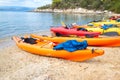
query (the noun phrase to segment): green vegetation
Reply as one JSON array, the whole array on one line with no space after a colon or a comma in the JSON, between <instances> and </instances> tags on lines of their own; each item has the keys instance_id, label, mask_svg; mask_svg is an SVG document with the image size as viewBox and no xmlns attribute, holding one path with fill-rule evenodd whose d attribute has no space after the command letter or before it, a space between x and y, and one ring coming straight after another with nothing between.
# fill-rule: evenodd
<instances>
[{"instance_id":1,"label":"green vegetation","mask_svg":"<svg viewBox=\"0 0 120 80\"><path fill-rule=\"evenodd\" d=\"M83 8L89 9L93 10L91 9L96 10L107 10L112 11L118 13L120 13L120 4L119 0L52 0L52 5L49 5L48 7L48 5L38 8L41 9L49 8L54 9L72 9L82 7Z\"/></svg>"},{"instance_id":2,"label":"green vegetation","mask_svg":"<svg viewBox=\"0 0 120 80\"><path fill-rule=\"evenodd\" d=\"M36 8L38 9L47 9L51 8L51 5L49 4L41 7Z\"/></svg>"}]
</instances>

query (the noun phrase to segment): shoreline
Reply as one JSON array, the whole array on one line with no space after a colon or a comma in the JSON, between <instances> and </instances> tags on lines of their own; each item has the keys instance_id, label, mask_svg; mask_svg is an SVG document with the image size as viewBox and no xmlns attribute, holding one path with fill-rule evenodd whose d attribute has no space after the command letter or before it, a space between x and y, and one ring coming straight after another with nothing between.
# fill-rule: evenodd
<instances>
[{"instance_id":1,"label":"shoreline","mask_svg":"<svg viewBox=\"0 0 120 80\"><path fill-rule=\"evenodd\" d=\"M37 12L50 13L70 13L83 14L107 14L116 15L120 15L115 13L114 13L110 11L104 10L106 11L95 10L97 11L93 10L90 10L82 8L78 8L74 9L63 9L65 10L59 9L53 9L55 10L49 9L36 9L32 12Z\"/></svg>"},{"instance_id":2,"label":"shoreline","mask_svg":"<svg viewBox=\"0 0 120 80\"><path fill-rule=\"evenodd\" d=\"M6 37L0 38L0 43L1 47L0 45L0 50L1 50L12 45L12 47L14 43L12 39L12 36L11 36ZM32 34L43 35L50 35L51 34L49 30L45 31L35 32ZM33 33L25 33L23 34L13 35L13 36L17 36L21 37L25 35L29 35Z\"/></svg>"}]
</instances>

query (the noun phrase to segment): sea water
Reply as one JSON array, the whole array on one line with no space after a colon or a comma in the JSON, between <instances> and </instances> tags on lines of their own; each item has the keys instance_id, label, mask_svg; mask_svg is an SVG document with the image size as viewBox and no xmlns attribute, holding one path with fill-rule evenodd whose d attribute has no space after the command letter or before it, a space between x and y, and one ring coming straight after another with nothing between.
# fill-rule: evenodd
<instances>
[{"instance_id":1,"label":"sea water","mask_svg":"<svg viewBox=\"0 0 120 80\"><path fill-rule=\"evenodd\" d=\"M4 11L0 11L0 39L3 38L14 36L16 35L16 36L20 34L24 34L35 33L43 31L49 31L51 26L59 26L63 25L60 23L63 22L68 25L73 24L71 23L76 23L80 25L82 25L86 24L91 21L95 20L99 20L103 18L104 16L100 14L101 15L96 14L98 15L93 15L77 14L72 14L56 13L44 13L28 12L16 12Z\"/></svg>"}]
</instances>

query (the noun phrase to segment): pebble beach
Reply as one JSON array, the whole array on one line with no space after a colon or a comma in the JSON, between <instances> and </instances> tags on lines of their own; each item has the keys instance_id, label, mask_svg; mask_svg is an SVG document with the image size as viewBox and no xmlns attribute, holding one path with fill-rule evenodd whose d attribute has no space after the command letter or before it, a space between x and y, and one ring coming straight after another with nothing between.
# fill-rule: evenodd
<instances>
[{"instance_id":1,"label":"pebble beach","mask_svg":"<svg viewBox=\"0 0 120 80\"><path fill-rule=\"evenodd\" d=\"M32 54L24 51L18 48L14 42L14 41L9 38L10 39L5 40L1 40L0 43L1 45L5 41L6 46L0 47L0 80L120 80L120 48L118 47L92 47L88 46L88 48L103 49L105 52L105 54L101 56L99 56L83 62L75 62L67 60L56 58L48 57L37 55ZM45 34L48 35L50 35L50 33ZM44 34L46 33L41 33Z\"/></svg>"}]
</instances>

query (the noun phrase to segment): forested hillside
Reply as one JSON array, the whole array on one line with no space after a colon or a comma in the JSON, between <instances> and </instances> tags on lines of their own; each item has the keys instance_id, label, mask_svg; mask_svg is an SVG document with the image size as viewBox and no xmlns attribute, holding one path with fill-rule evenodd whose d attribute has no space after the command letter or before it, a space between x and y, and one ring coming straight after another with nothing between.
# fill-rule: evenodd
<instances>
[{"instance_id":1,"label":"forested hillside","mask_svg":"<svg viewBox=\"0 0 120 80\"><path fill-rule=\"evenodd\" d=\"M97 10L108 10L113 12L120 13L120 0L52 0L52 4L51 5L47 5L42 7L37 8L40 9L48 8L55 9L72 9L82 7L83 8Z\"/></svg>"}]
</instances>

